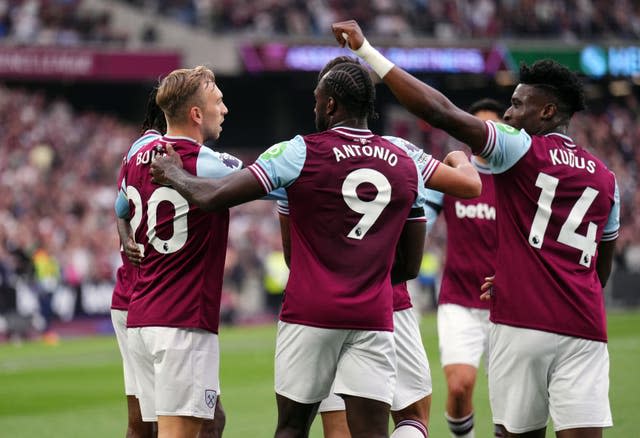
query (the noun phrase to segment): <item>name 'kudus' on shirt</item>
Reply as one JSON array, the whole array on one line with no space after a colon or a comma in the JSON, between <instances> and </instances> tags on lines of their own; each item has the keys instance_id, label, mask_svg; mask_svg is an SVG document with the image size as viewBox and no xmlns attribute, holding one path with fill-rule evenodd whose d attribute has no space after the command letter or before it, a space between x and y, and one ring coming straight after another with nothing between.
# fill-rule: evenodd
<instances>
[{"instance_id":1,"label":"name 'kudus' on shirt","mask_svg":"<svg viewBox=\"0 0 640 438\"><path fill-rule=\"evenodd\" d=\"M565 165L569 166L573 168L582 169L586 169L589 173L593 174L595 172L596 164L593 160L588 160L583 157L576 156L573 151L569 150L555 149L550 149L549 154L553 165Z\"/></svg>"}]
</instances>

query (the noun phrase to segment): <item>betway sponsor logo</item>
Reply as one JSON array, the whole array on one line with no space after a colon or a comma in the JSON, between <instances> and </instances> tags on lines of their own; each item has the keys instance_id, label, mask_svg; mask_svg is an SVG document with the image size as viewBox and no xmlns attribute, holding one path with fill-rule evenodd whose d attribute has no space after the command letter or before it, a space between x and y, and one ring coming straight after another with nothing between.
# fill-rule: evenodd
<instances>
[{"instance_id":1,"label":"betway sponsor logo","mask_svg":"<svg viewBox=\"0 0 640 438\"><path fill-rule=\"evenodd\" d=\"M455 205L456 216L461 219L466 218L474 219L474 218L490 220L496 220L496 214L495 207L489 205L485 203L469 204L466 205L456 200Z\"/></svg>"}]
</instances>

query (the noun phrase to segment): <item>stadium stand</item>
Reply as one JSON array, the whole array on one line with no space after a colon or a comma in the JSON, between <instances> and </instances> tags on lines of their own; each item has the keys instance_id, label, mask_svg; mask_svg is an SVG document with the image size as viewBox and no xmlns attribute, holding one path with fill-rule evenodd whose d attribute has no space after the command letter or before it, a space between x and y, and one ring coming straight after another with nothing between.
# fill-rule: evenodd
<instances>
[{"instance_id":1,"label":"stadium stand","mask_svg":"<svg viewBox=\"0 0 640 438\"><path fill-rule=\"evenodd\" d=\"M603 38L634 39L640 37L640 6L635 2L628 0L609 1L605 0L572 0L566 1L542 0L467 0L442 2L434 1L405 0L400 2L385 0L370 1L324 0L305 1L295 0L121 0L139 7L169 16L185 24L202 26L216 33L245 33L265 35L324 35L332 22L352 18L357 20L368 35L408 38L412 36L427 36L448 40L462 38L523 38L541 37L567 40Z\"/></svg>"},{"instance_id":2,"label":"stadium stand","mask_svg":"<svg viewBox=\"0 0 640 438\"><path fill-rule=\"evenodd\" d=\"M82 0L13 0L0 2L0 42L21 45L54 46L69 47L88 44L98 45L123 46L128 37L126 32L118 31L113 27L110 12L105 9L88 9L82 8Z\"/></svg>"}]
</instances>

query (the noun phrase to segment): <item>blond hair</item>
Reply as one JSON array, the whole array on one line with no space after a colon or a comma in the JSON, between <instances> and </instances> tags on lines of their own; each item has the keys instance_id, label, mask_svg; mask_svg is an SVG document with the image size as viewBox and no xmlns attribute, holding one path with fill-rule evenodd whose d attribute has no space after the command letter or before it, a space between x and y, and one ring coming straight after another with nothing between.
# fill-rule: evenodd
<instances>
[{"instance_id":1,"label":"blond hair","mask_svg":"<svg viewBox=\"0 0 640 438\"><path fill-rule=\"evenodd\" d=\"M173 71L162 80L159 86L156 97L156 103L163 111L169 123L179 123L184 122L187 118L187 109L193 105L197 105L203 103L198 101L200 97L198 94L201 84L211 82L215 85L215 77L213 72L208 68L201 65L191 69L178 69Z\"/></svg>"}]
</instances>

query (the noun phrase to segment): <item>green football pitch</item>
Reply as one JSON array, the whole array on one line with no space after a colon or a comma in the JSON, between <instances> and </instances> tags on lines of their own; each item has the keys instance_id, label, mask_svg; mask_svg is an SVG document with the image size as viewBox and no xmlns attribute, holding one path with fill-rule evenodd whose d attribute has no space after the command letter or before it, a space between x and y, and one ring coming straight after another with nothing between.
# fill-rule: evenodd
<instances>
[{"instance_id":1,"label":"green football pitch","mask_svg":"<svg viewBox=\"0 0 640 438\"><path fill-rule=\"evenodd\" d=\"M126 416L119 355L114 337L93 337L77 339L64 339L54 346L36 342L19 345L0 344L0 437L31 437L90 437L94 438L123 436ZM273 435L276 414L272 380L275 325L256 327L223 327L220 332L222 399L227 415L226 438L268 437ZM609 313L609 348L611 360L611 379L610 394L615 426L604 433L608 437L639 437L640 419L637 414L640 403L640 312ZM448 437L443 414L445 386L439 363L434 315L429 315L422 320L422 333L431 363L434 387L430 429L432 437ZM485 376L481 371L475 395L477 437L492 437ZM322 437L317 420L311 432L311 437Z\"/></svg>"}]
</instances>

